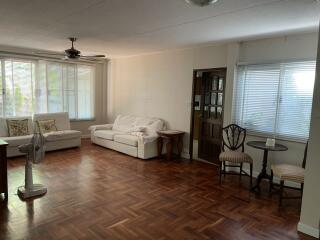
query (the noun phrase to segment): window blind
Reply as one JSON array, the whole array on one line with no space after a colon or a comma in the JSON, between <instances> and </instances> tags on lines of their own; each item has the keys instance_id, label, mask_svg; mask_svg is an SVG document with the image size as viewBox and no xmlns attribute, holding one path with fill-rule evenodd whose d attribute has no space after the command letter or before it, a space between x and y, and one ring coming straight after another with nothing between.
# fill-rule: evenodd
<instances>
[{"instance_id":1,"label":"window blind","mask_svg":"<svg viewBox=\"0 0 320 240\"><path fill-rule=\"evenodd\" d=\"M80 64L60 63L55 62L14 59L0 59L0 86L2 90L0 94L0 116L29 116L35 113L57 112L68 111L70 119L90 119L94 118L94 89L95 71L94 67Z\"/></svg>"},{"instance_id":2,"label":"window blind","mask_svg":"<svg viewBox=\"0 0 320 240\"><path fill-rule=\"evenodd\" d=\"M315 77L315 61L305 61L301 62L297 62L238 66L238 75L234 90L233 113L233 121L238 124L248 129L249 132L256 133L279 138L304 141L308 138L312 104L313 88Z\"/></svg>"}]
</instances>

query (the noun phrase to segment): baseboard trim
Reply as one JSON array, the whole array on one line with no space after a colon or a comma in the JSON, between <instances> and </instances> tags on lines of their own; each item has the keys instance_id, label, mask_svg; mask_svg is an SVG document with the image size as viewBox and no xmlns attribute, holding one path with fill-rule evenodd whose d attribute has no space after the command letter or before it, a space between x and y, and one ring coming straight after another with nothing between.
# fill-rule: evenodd
<instances>
[{"instance_id":1,"label":"baseboard trim","mask_svg":"<svg viewBox=\"0 0 320 240\"><path fill-rule=\"evenodd\" d=\"M212 163L202 159L196 158L193 159L193 160L201 162L212 165L216 165Z\"/></svg>"},{"instance_id":2,"label":"baseboard trim","mask_svg":"<svg viewBox=\"0 0 320 240\"><path fill-rule=\"evenodd\" d=\"M298 225L298 231L313 237L320 239L320 233L319 229L315 228L312 227L303 223L299 222Z\"/></svg>"}]
</instances>

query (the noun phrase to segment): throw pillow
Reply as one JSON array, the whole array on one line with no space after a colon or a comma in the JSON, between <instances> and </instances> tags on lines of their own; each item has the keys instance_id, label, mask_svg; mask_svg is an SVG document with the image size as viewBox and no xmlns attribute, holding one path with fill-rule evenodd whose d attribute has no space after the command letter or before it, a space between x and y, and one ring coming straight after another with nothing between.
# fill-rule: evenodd
<instances>
[{"instance_id":1,"label":"throw pillow","mask_svg":"<svg viewBox=\"0 0 320 240\"><path fill-rule=\"evenodd\" d=\"M136 132L143 132L147 129L145 127L141 126L136 126L134 127L133 127L127 130L127 133Z\"/></svg>"},{"instance_id":2,"label":"throw pillow","mask_svg":"<svg viewBox=\"0 0 320 240\"><path fill-rule=\"evenodd\" d=\"M55 124L55 120L53 119L49 119L45 120L37 120L37 124L40 132L43 134L45 133L54 132L58 131L58 130Z\"/></svg>"},{"instance_id":3,"label":"throw pillow","mask_svg":"<svg viewBox=\"0 0 320 240\"><path fill-rule=\"evenodd\" d=\"M8 133L9 137L20 136L30 135L29 134L28 125L28 119L18 120L11 119L7 119L7 123Z\"/></svg>"}]
</instances>

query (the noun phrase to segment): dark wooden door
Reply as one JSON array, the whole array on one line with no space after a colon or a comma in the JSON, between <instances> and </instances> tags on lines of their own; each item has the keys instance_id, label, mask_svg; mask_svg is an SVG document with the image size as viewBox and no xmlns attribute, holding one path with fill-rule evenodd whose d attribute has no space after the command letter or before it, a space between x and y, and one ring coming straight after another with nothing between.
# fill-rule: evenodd
<instances>
[{"instance_id":1,"label":"dark wooden door","mask_svg":"<svg viewBox=\"0 0 320 240\"><path fill-rule=\"evenodd\" d=\"M224 94L226 74L226 68L220 68L218 69L214 69L202 72L201 83L201 100L200 109L201 113L200 122L200 130L199 137L198 154L199 158L209 161L216 164L220 164L218 158L221 150L222 134L223 121L224 103Z\"/></svg>"}]
</instances>

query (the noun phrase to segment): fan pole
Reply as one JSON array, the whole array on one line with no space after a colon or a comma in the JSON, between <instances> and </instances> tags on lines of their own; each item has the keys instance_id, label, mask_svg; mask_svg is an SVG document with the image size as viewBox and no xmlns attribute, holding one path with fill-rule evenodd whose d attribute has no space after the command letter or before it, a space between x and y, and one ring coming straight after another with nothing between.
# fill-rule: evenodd
<instances>
[{"instance_id":1,"label":"fan pole","mask_svg":"<svg viewBox=\"0 0 320 240\"><path fill-rule=\"evenodd\" d=\"M33 165L29 155L28 154L26 163L25 168L25 189L27 190L31 190L33 187L33 178L32 165Z\"/></svg>"}]
</instances>

